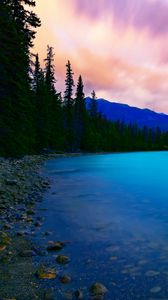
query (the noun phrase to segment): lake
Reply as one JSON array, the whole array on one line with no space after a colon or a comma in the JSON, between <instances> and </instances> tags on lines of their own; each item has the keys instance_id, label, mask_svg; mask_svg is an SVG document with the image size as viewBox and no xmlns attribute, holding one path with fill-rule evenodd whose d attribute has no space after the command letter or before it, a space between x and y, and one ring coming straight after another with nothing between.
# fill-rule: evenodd
<instances>
[{"instance_id":1,"label":"lake","mask_svg":"<svg viewBox=\"0 0 168 300\"><path fill-rule=\"evenodd\" d=\"M168 152L139 152L135 153L125 153L94 155L86 155L68 158L62 158L48 161L44 167L44 173L51 179L51 189L45 193L44 202L40 205L48 209L43 212L45 219L42 229L52 231L53 235L47 240L63 240L69 242L60 254L67 254L71 260L68 265L61 267L54 262L59 271L71 275L72 282L63 286L59 281L55 282L55 286L58 299L65 299L63 292L75 289L81 288L85 295L84 299L90 299L88 289L93 282L100 282L106 286L109 291L103 299L112 300L141 300L168 299ZM47 259L49 265L53 259L50 255ZM52 286L53 282L48 284Z\"/></svg>"}]
</instances>

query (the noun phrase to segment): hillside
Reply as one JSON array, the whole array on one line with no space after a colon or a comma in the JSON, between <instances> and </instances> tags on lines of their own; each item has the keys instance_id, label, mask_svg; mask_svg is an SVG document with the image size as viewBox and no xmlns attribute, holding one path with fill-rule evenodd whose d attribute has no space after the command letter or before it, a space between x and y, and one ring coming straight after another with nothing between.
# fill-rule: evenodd
<instances>
[{"instance_id":1,"label":"hillside","mask_svg":"<svg viewBox=\"0 0 168 300\"><path fill-rule=\"evenodd\" d=\"M130 123L139 125L142 129L143 126L147 126L151 128L155 128L159 126L162 131L168 131L168 115L160 113L157 113L151 110L147 109L141 109L136 107L132 107L126 104L122 104L108 101L104 99L97 99L98 107L98 111L107 119L111 121L115 121L120 120L127 124L131 124ZM86 98L87 104L87 106L90 98L88 98L90 97Z\"/></svg>"}]
</instances>

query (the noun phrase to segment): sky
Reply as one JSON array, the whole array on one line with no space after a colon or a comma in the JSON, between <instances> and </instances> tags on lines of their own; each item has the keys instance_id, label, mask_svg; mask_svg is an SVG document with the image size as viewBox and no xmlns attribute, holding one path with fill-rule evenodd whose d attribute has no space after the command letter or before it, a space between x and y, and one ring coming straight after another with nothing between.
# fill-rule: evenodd
<instances>
[{"instance_id":1,"label":"sky","mask_svg":"<svg viewBox=\"0 0 168 300\"><path fill-rule=\"evenodd\" d=\"M64 85L67 60L70 60L74 74L75 82L81 73L84 83L86 96L90 95L91 91L95 89L98 98L104 98L111 101L123 103L142 108L148 108L160 112L168 113L168 0L47 0L36 0L36 6L35 10L42 22L42 26L38 31L36 37L34 51L39 53L42 66L46 53L47 44L54 47L55 57L55 76L57 80L56 87L58 91L64 91Z\"/></svg>"}]
</instances>

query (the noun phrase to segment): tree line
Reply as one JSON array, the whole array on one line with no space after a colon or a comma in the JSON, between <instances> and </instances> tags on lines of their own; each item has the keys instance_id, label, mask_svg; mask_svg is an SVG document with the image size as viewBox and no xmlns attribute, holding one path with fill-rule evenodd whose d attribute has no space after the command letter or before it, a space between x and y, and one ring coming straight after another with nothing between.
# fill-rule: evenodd
<instances>
[{"instance_id":1,"label":"tree line","mask_svg":"<svg viewBox=\"0 0 168 300\"><path fill-rule=\"evenodd\" d=\"M168 142L168 133L162 133L159 128L154 130L146 127L140 128L135 124L127 125L120 121L115 122L107 121L98 111L95 91L92 92L90 100L86 100L84 92L84 85L81 74L79 77L75 89L74 76L70 61L66 63L65 91L63 95L56 89L54 58L54 49L48 45L44 61L45 67L41 68L38 54L34 55L32 53L33 41L35 37L36 30L41 24L40 20L35 13L30 10L36 5L34 0L1 0L0 9L0 101L0 156L13 156L27 154L40 153L47 149L47 151L85 151L89 152L108 151L158 150L166 149Z\"/></svg>"}]
</instances>

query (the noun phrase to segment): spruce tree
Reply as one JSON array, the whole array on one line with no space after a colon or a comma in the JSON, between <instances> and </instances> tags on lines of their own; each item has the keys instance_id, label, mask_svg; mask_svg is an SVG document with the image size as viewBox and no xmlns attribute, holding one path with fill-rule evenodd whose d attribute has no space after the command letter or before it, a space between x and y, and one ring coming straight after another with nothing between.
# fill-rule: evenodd
<instances>
[{"instance_id":1,"label":"spruce tree","mask_svg":"<svg viewBox=\"0 0 168 300\"><path fill-rule=\"evenodd\" d=\"M32 44L33 39L35 35L33 28L39 26L40 22L34 13L29 12L25 9L24 4L35 5L32 1L7 0L1 2L1 16L0 21L2 26L0 30L0 37L1 49L2 51L0 57L1 72L2 80L0 80L0 90L2 90L2 108L0 117L2 126L3 137L1 145L1 152L5 155L29 153L34 151L34 127L33 129L34 106L32 94L30 88L29 65L30 67L29 49Z\"/></svg>"},{"instance_id":2,"label":"spruce tree","mask_svg":"<svg viewBox=\"0 0 168 300\"><path fill-rule=\"evenodd\" d=\"M62 139L63 125L62 112L60 98L60 93L57 93L56 89L55 88L55 82L56 84L55 75L54 56L53 47L47 46L47 56L45 60L45 82L47 94L46 99L47 115L46 124L48 132L48 147L54 150L60 150L61 147L62 149L63 137Z\"/></svg>"},{"instance_id":3,"label":"spruce tree","mask_svg":"<svg viewBox=\"0 0 168 300\"><path fill-rule=\"evenodd\" d=\"M41 80L44 79L43 73L41 68L40 65L39 56L37 53L35 56L34 70L33 74L33 78L32 82L33 90L37 93L38 90L40 86Z\"/></svg>"},{"instance_id":4,"label":"spruce tree","mask_svg":"<svg viewBox=\"0 0 168 300\"><path fill-rule=\"evenodd\" d=\"M75 139L75 148L79 149L83 146L84 140L83 142L84 137L85 123L86 114L85 101L84 99L85 97L83 89L84 89L83 81L81 76L80 74L77 85L75 102L74 109L74 121Z\"/></svg>"},{"instance_id":5,"label":"spruce tree","mask_svg":"<svg viewBox=\"0 0 168 300\"><path fill-rule=\"evenodd\" d=\"M91 98L89 102L89 112L91 116L92 117L96 117L98 112L97 109L97 103L96 99L97 99L95 91L93 90L91 94Z\"/></svg>"},{"instance_id":6,"label":"spruce tree","mask_svg":"<svg viewBox=\"0 0 168 300\"><path fill-rule=\"evenodd\" d=\"M66 77L65 84L64 101L65 120L66 141L66 145L64 146L68 149L67 150L73 151L74 145L73 147L74 142L73 123L73 108L74 102L73 95L74 81L73 76L74 74L71 67L70 61L68 61L68 63L66 65Z\"/></svg>"},{"instance_id":7,"label":"spruce tree","mask_svg":"<svg viewBox=\"0 0 168 300\"><path fill-rule=\"evenodd\" d=\"M48 129L47 125L48 113L47 104L46 106L47 100L47 91L45 81L45 77L44 72L42 69L41 70L38 53L35 57L34 71L33 76L33 87L34 93L35 113L35 125L34 123L36 135L35 139L36 149L37 151L41 151L43 149L48 147Z\"/></svg>"},{"instance_id":8,"label":"spruce tree","mask_svg":"<svg viewBox=\"0 0 168 300\"><path fill-rule=\"evenodd\" d=\"M45 61L45 79L46 85L48 89L49 93L50 93L54 95L56 94L55 85L56 80L55 79L55 75L54 58L53 47L50 47L48 44L47 49L47 56L44 61Z\"/></svg>"},{"instance_id":9,"label":"spruce tree","mask_svg":"<svg viewBox=\"0 0 168 300\"><path fill-rule=\"evenodd\" d=\"M66 88L64 94L64 101L65 105L67 108L67 110L70 110L72 108L74 101L72 97L73 95L74 80L73 77L74 74L71 67L70 61L68 59L68 63L66 65L67 70L66 71L66 77L65 84Z\"/></svg>"}]
</instances>

